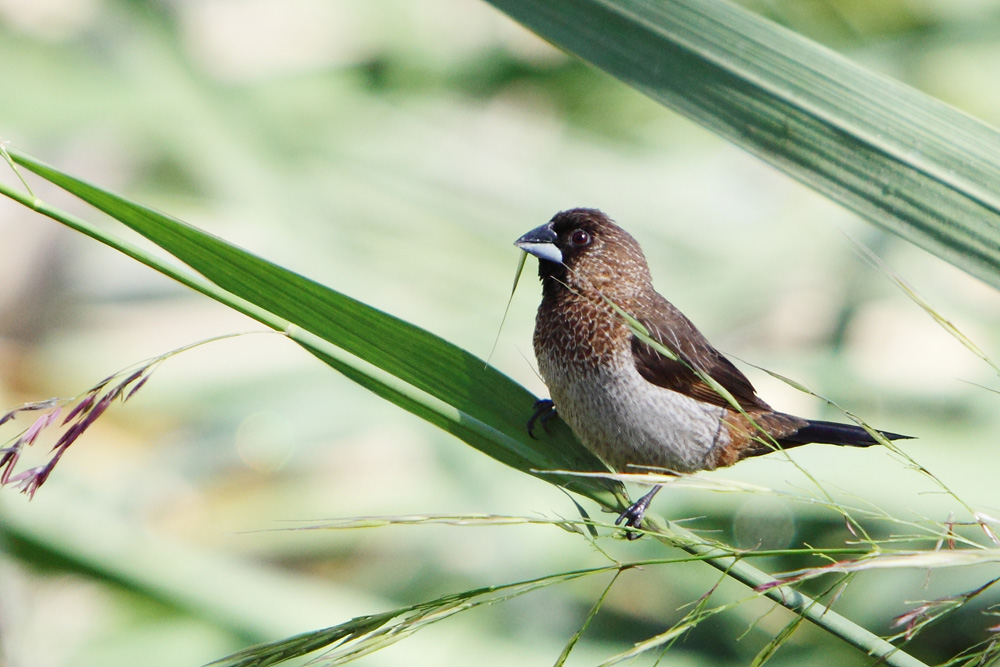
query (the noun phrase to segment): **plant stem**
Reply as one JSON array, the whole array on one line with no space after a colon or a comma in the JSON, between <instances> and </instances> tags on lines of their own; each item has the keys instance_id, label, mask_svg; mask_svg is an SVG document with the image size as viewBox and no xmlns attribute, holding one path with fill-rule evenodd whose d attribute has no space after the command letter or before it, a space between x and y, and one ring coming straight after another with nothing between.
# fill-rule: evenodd
<instances>
[{"instance_id":1,"label":"plant stem","mask_svg":"<svg viewBox=\"0 0 1000 667\"><path fill-rule=\"evenodd\" d=\"M765 590L764 595L784 607L800 615L839 638L892 667L927 667L927 665L877 635L862 627L817 601L788 586L778 586ZM754 589L775 582L773 577L740 558L703 539L687 530L675 525L668 525L657 517L648 515L644 520L647 530L654 533L662 541L692 554L703 558L705 562L736 580Z\"/></svg>"}]
</instances>

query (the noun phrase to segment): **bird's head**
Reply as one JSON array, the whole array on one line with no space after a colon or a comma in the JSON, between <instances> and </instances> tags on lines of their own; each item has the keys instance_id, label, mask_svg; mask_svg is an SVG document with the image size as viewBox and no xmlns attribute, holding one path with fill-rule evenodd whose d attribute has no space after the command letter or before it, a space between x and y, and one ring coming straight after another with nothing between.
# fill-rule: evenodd
<instances>
[{"instance_id":1,"label":"bird's head","mask_svg":"<svg viewBox=\"0 0 1000 667\"><path fill-rule=\"evenodd\" d=\"M514 245L539 258L539 275L547 287L559 284L585 291L596 289L609 296L627 290L632 291L649 285L650 280L648 268L643 252L635 239L599 210L580 208L559 212L549 222L530 231L519 238Z\"/></svg>"}]
</instances>

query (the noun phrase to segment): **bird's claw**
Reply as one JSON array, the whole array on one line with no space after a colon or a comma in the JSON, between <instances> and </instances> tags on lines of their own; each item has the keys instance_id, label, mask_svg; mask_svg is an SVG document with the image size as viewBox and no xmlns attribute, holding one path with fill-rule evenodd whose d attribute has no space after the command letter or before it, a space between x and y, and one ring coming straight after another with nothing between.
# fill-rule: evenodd
<instances>
[{"instance_id":1,"label":"bird's claw","mask_svg":"<svg viewBox=\"0 0 1000 667\"><path fill-rule=\"evenodd\" d=\"M642 523L646 512L653 498L660 489L661 485L657 485L650 491L623 511L615 521L615 525L622 525L626 529L625 536L630 541L635 540L641 537L643 533L631 531L627 529L632 528L638 531L642 530Z\"/></svg>"},{"instance_id":2,"label":"bird's claw","mask_svg":"<svg viewBox=\"0 0 1000 667\"><path fill-rule=\"evenodd\" d=\"M545 432L549 432L547 425L548 421L556 415L556 409L551 399L537 399L533 405L533 412L526 424L527 430L530 437L536 438L533 432L536 422L540 422Z\"/></svg>"},{"instance_id":3,"label":"bird's claw","mask_svg":"<svg viewBox=\"0 0 1000 667\"><path fill-rule=\"evenodd\" d=\"M641 533L627 529L632 528L638 530L642 529L642 521L644 517L646 506L637 501L623 511L615 521L615 525L622 525L626 529L625 536L630 541L635 540L641 537Z\"/></svg>"}]
</instances>

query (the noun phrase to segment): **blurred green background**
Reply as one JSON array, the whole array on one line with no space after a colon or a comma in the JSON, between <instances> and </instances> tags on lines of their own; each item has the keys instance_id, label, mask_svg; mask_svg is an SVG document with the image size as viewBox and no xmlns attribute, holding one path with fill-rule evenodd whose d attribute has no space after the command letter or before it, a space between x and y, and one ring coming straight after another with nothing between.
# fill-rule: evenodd
<instances>
[{"instance_id":1,"label":"blurred green background","mask_svg":"<svg viewBox=\"0 0 1000 667\"><path fill-rule=\"evenodd\" d=\"M728 354L801 381L877 426L920 436L904 448L975 508L997 517L997 398L995 374L854 251L850 238L870 246L989 355L997 349L1000 302L995 290L873 227L676 115L555 50L479 0L0 0L0 139L74 174L156 207L487 356L497 335L518 255L511 241L563 208L586 205L605 209L643 243L658 288ZM551 527L404 527L349 531L288 531L333 517L446 513L576 516L575 507L558 489L507 469L353 385L278 335L250 335L192 350L168 361L135 399L111 411L74 447L31 503L11 489L0 491L0 665L199 665L246 646L456 591L606 562L579 539ZM203 338L260 327L5 199L0 221L0 407L79 392L127 365ZM758 0L748 7L996 125L1000 121L1000 7L988 0ZM359 662L364 665L551 664L608 581L594 577L450 620ZM719 575L693 563L625 573L568 663L590 665L672 625ZM850 537L833 513L768 498L677 489L660 494L655 510L750 547L777 524L776 546L842 543ZM871 504L906 520L943 520L961 508L883 450L847 451L814 446L795 451L794 458L850 503ZM916 601L967 590L984 582L983 570L862 574L837 603L840 611L880 634ZM792 617L759 600L702 624L669 654L668 665L745 665ZM529 345L538 293L531 262L501 332L492 363L543 396ZM917 640L914 653L937 663L987 636L982 609L999 601L994 593ZM803 626L775 658L775 664L859 665L871 662L813 627ZM813 494L808 478L776 456L705 475ZM836 419L821 403L744 364L763 397L781 410ZM601 543L621 558L662 553L654 542ZM97 216L44 189L40 193L88 218ZM718 592L724 602L747 593L728 581Z\"/></svg>"}]
</instances>

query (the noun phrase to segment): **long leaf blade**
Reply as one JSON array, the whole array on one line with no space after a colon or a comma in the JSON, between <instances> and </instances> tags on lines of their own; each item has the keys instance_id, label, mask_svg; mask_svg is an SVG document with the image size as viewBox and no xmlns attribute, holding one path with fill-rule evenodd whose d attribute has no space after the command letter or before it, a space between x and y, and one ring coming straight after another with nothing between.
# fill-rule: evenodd
<instances>
[{"instance_id":1,"label":"long leaf blade","mask_svg":"<svg viewBox=\"0 0 1000 667\"><path fill-rule=\"evenodd\" d=\"M486 0L538 34L776 166L861 215L998 287L1000 280L1000 132L906 85L868 71L827 49L723 0Z\"/></svg>"},{"instance_id":2,"label":"long leaf blade","mask_svg":"<svg viewBox=\"0 0 1000 667\"><path fill-rule=\"evenodd\" d=\"M60 171L20 152L8 151L14 161L87 202L141 234L226 291L372 365L413 388L418 396L425 394L456 409L449 417L428 409L406 388L378 379L361 364L350 364L292 334L293 338L325 362L367 388L457 436L483 452L512 467L533 474L548 470L607 471L603 463L579 444L565 425L553 423L552 433L537 441L529 438L525 425L535 398L530 392L479 358L433 334L257 256L179 220L140 205ZM598 478L545 474L539 476L594 498L607 506L618 506L623 496L621 483ZM486 437L480 428L469 428L468 417L496 432ZM275 321L262 321L272 327Z\"/></svg>"}]
</instances>

